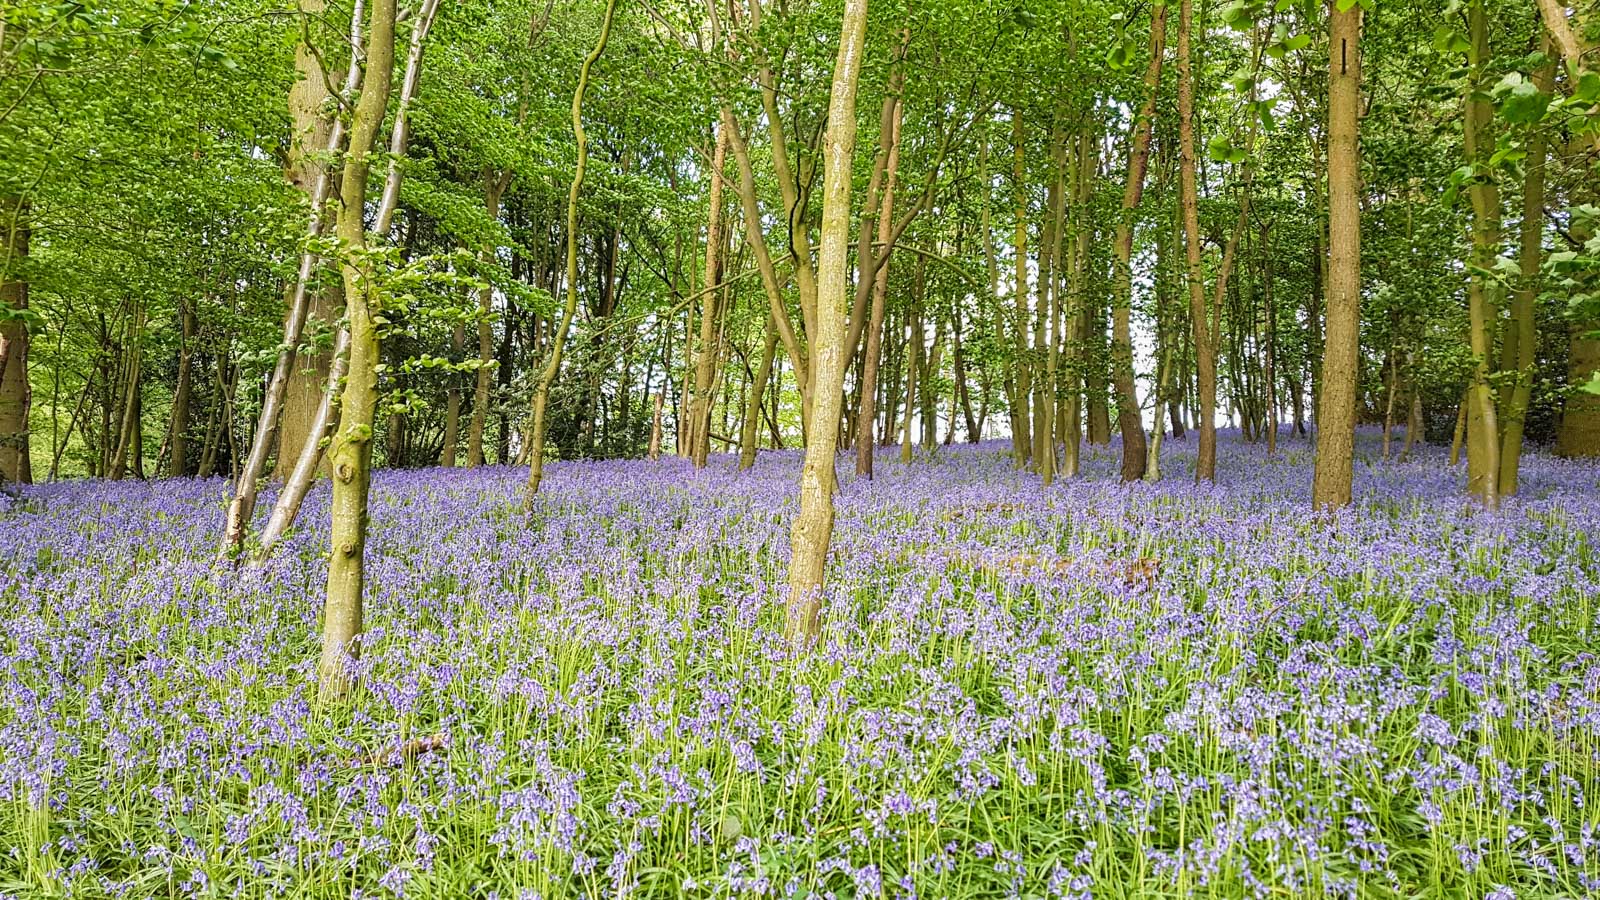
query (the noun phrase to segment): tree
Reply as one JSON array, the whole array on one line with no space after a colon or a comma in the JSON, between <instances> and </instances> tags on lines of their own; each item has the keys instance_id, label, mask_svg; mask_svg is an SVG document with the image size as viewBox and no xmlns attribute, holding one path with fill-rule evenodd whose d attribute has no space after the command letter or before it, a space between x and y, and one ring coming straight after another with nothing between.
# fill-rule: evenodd
<instances>
[{"instance_id":1,"label":"tree","mask_svg":"<svg viewBox=\"0 0 1600 900\"><path fill-rule=\"evenodd\" d=\"M29 232L26 203L18 196L0 199L0 287L0 482L27 483L32 482L30 440L31 387L29 382L28 359L30 335L30 312L28 304L28 285L23 270L28 258Z\"/></svg>"},{"instance_id":2,"label":"tree","mask_svg":"<svg viewBox=\"0 0 1600 900\"><path fill-rule=\"evenodd\" d=\"M800 509L792 526L786 637L797 647L812 642L820 628L821 591L832 533L835 453L846 359L845 334L846 275L852 166L856 135L855 101L867 20L867 0L845 0L840 31L840 41L833 71L824 148L823 201L817 283L816 335L812 351L816 380L810 429L800 483Z\"/></svg>"},{"instance_id":3,"label":"tree","mask_svg":"<svg viewBox=\"0 0 1600 900\"><path fill-rule=\"evenodd\" d=\"M566 298L560 322L552 338L545 367L536 386L532 404L531 440L529 450L530 470L526 485L526 503L530 506L541 485L543 470L547 412L551 387L560 369L565 342L577 309L578 275L577 250L578 238L578 205L587 159L588 145L582 119L583 102L593 66L603 53L610 36L616 0L607 0L601 31L594 47L584 60L571 106L571 123L576 145L576 161L569 192L566 216L567 233L566 250Z\"/></svg>"},{"instance_id":4,"label":"tree","mask_svg":"<svg viewBox=\"0 0 1600 900\"><path fill-rule=\"evenodd\" d=\"M1147 463L1147 448L1134 374L1132 337L1130 323L1133 278L1131 262L1134 236L1134 220L1144 188L1165 46L1167 6L1163 3L1156 6L1151 20L1150 57L1144 78L1146 99L1133 128L1126 183L1115 240L1117 291L1113 313L1113 380L1117 402L1119 431L1123 440L1121 474L1124 482L1137 481L1144 476Z\"/></svg>"},{"instance_id":5,"label":"tree","mask_svg":"<svg viewBox=\"0 0 1600 900\"><path fill-rule=\"evenodd\" d=\"M1359 166L1361 65L1360 48L1362 10L1354 0L1331 0L1329 28L1328 224L1329 250L1326 320L1320 403L1317 412L1317 446L1312 505L1328 509L1349 504L1352 496L1353 456L1359 353L1361 293L1360 174Z\"/></svg>"},{"instance_id":6,"label":"tree","mask_svg":"<svg viewBox=\"0 0 1600 900\"><path fill-rule=\"evenodd\" d=\"M344 159L336 233L341 245L341 271L349 333L349 373L342 395L340 423L328 452L333 484L329 573L322 625L322 646L318 669L319 697L325 700L342 698L353 683L347 660L359 651L354 642L361 631L373 435L378 396L382 295L377 262L366 250L364 210L371 151L387 111L394 65L396 14L395 0L373 0L367 31L364 79L351 121L348 151Z\"/></svg>"}]
</instances>

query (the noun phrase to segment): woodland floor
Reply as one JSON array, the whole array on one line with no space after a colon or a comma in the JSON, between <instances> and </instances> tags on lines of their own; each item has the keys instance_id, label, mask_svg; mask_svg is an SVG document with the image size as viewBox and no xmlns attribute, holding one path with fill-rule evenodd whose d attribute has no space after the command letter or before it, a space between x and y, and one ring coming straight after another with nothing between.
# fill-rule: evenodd
<instances>
[{"instance_id":1,"label":"woodland floor","mask_svg":"<svg viewBox=\"0 0 1600 900\"><path fill-rule=\"evenodd\" d=\"M1192 444L1167 443L1167 482L1120 487L1108 448L1087 458L1087 477L1047 488L1013 470L1002 443L942 449L903 467L889 450L871 484L843 476L823 645L796 661L778 634L798 456L765 453L750 474L720 456L701 474L678 460L552 464L532 518L519 512L521 469L381 471L375 480L362 690L348 707L316 709L311 688L326 536L326 487L319 487L278 559L234 572L212 566L227 488L221 480L47 484L0 509L0 896L411 898L709 897L1594 896L1600 885L1600 762L1599 467L1536 455L1525 463L1523 493L1495 515L1474 508L1438 448L1384 463L1370 434L1358 446L1356 508L1329 519L1309 514L1310 449L1287 439L1275 459L1225 433L1216 488L1191 485Z\"/></svg>"}]
</instances>

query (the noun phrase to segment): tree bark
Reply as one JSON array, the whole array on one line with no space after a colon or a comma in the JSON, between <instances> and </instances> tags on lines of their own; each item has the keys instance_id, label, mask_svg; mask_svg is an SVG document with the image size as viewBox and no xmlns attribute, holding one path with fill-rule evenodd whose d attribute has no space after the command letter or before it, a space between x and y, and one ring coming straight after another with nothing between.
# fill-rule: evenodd
<instances>
[{"instance_id":1,"label":"tree bark","mask_svg":"<svg viewBox=\"0 0 1600 900\"><path fill-rule=\"evenodd\" d=\"M298 346L310 308L311 280L318 260L309 250L302 250L296 278L286 291L286 311L282 342L262 402L262 406L248 456L235 481L234 493L227 510L221 556L233 556L242 548L247 527L253 513L261 478L278 429L281 410ZM326 166L317 172L311 189L307 233L308 241L323 235L328 217L323 207L329 199L332 177ZM362 3L358 0L353 9L351 32L351 58L345 81L345 94L351 94L361 85L363 70L360 64ZM344 126L336 118L328 130L324 151L337 153L344 143ZM393 49L391 45L389 52L391 70ZM384 85L386 105L389 87Z\"/></svg>"},{"instance_id":2,"label":"tree bark","mask_svg":"<svg viewBox=\"0 0 1600 900\"><path fill-rule=\"evenodd\" d=\"M1190 38L1192 27L1192 0L1181 0L1177 55L1179 75L1180 187L1182 215L1186 240L1186 277L1190 303L1190 319L1195 351L1198 427L1199 435L1196 464L1196 481L1215 481L1216 461L1216 350L1211 338L1210 314L1207 308L1201 263L1201 250L1198 217L1197 172L1195 147L1193 83L1190 58Z\"/></svg>"},{"instance_id":3,"label":"tree bark","mask_svg":"<svg viewBox=\"0 0 1600 900\"><path fill-rule=\"evenodd\" d=\"M576 145L576 164L569 192L566 215L566 298L560 322L550 340L545 368L536 387L533 399L529 460L530 470L526 485L525 505L531 508L533 497L538 493L542 479L546 433L546 411L551 387L559 371L564 347L577 307L577 283L578 205L587 159L587 141L582 122L582 106L593 66L604 51L609 39L617 0L607 0L602 27L596 44L584 59L572 101L570 114Z\"/></svg>"},{"instance_id":4,"label":"tree bark","mask_svg":"<svg viewBox=\"0 0 1600 900\"><path fill-rule=\"evenodd\" d=\"M1537 340L1535 316L1543 257L1542 239L1544 223L1545 180L1548 149L1545 133L1537 127L1529 137L1526 150L1520 242L1520 284L1513 300L1511 322L1502 343L1506 369L1516 372L1505 407L1498 487L1501 496L1514 496L1517 492L1526 421L1535 375L1535 355ZM1536 73L1535 82L1540 91L1549 92L1554 88L1554 64L1547 64Z\"/></svg>"},{"instance_id":5,"label":"tree bark","mask_svg":"<svg viewBox=\"0 0 1600 900\"><path fill-rule=\"evenodd\" d=\"M1329 249L1326 322L1320 401L1317 411L1317 445L1313 487L1313 505L1321 509L1348 505L1352 500L1353 452L1359 360L1360 273L1359 130L1361 77L1360 40L1362 13L1359 4L1343 12L1330 7L1330 52L1328 172Z\"/></svg>"},{"instance_id":6,"label":"tree bark","mask_svg":"<svg viewBox=\"0 0 1600 900\"><path fill-rule=\"evenodd\" d=\"M1467 421L1468 490L1491 509L1499 507L1500 439L1495 397L1489 383L1496 311L1493 307L1486 272L1493 268L1500 244L1500 194L1487 164L1495 141L1490 131L1493 115L1492 104L1483 93L1489 89L1487 69L1490 58L1487 16L1483 0L1472 0L1468 10L1471 48L1469 58L1473 74L1469 77L1464 122L1464 143L1468 163L1474 171L1469 193L1474 212L1468 288L1469 320L1469 344L1475 363Z\"/></svg>"},{"instance_id":7,"label":"tree bark","mask_svg":"<svg viewBox=\"0 0 1600 900\"><path fill-rule=\"evenodd\" d=\"M177 378L170 419L168 476L173 477L182 477L189 473L187 464L192 398L192 365L193 349L197 328L196 314L192 303L179 299L180 337L177 365Z\"/></svg>"},{"instance_id":8,"label":"tree bark","mask_svg":"<svg viewBox=\"0 0 1600 900\"><path fill-rule=\"evenodd\" d=\"M1014 280L1012 294L1015 305L1012 356L1018 409L1015 415L1015 432L1013 436L1017 465L1024 467L1032 466L1032 430L1029 409L1032 393L1032 364L1028 325L1027 250L1028 216L1026 189L1025 148L1025 130L1021 108L1014 108L1012 114L1013 133L1014 257Z\"/></svg>"},{"instance_id":9,"label":"tree bark","mask_svg":"<svg viewBox=\"0 0 1600 900\"><path fill-rule=\"evenodd\" d=\"M1146 99L1133 128L1127 176L1115 241L1117 291L1113 313L1113 384L1116 396L1118 426L1123 442L1120 474L1123 482L1132 482L1144 477L1148 453L1135 379L1130 321L1133 298L1131 262L1135 217L1142 196L1149 157L1165 44L1167 7L1163 4L1153 8L1150 41L1150 57L1144 77Z\"/></svg>"},{"instance_id":10,"label":"tree bark","mask_svg":"<svg viewBox=\"0 0 1600 900\"><path fill-rule=\"evenodd\" d=\"M779 339L776 326L770 312L767 316L761 361L752 381L741 429L739 470L747 470L753 467L756 457L760 415L763 401L772 372Z\"/></svg>"},{"instance_id":11,"label":"tree bark","mask_svg":"<svg viewBox=\"0 0 1600 900\"><path fill-rule=\"evenodd\" d=\"M457 463L459 436L461 396L458 373L450 372L448 379L444 432L439 462L441 467L455 467ZM460 321L453 323L451 339L451 363L458 363L465 346L465 329Z\"/></svg>"},{"instance_id":12,"label":"tree bark","mask_svg":"<svg viewBox=\"0 0 1600 900\"><path fill-rule=\"evenodd\" d=\"M146 309L143 302L136 300L129 329L126 353L125 374L122 385L123 392L117 439L111 460L109 479L115 481L120 480L125 476L130 456L139 433L138 424L140 412L139 400L142 386L142 363Z\"/></svg>"},{"instance_id":13,"label":"tree bark","mask_svg":"<svg viewBox=\"0 0 1600 900\"><path fill-rule=\"evenodd\" d=\"M470 468L482 466L485 461L484 443L486 426L491 400L491 381L494 370L494 346L492 300L492 288L486 286L478 291L476 330L479 368L476 370L472 411L468 429L466 465ZM503 193L509 184L509 178L501 174L489 176L486 180L484 201L486 213L493 219L499 218ZM480 252L487 258L494 250L487 248Z\"/></svg>"},{"instance_id":14,"label":"tree bark","mask_svg":"<svg viewBox=\"0 0 1600 900\"><path fill-rule=\"evenodd\" d=\"M887 301L889 261L886 257L872 274L871 305L866 331L862 365L861 398L857 412L856 455L855 473L872 480L875 444L876 400L882 354L882 341ZM899 101L896 97L886 119L889 129L885 159L885 179L875 223L878 242L885 245L882 252L888 253L893 227L892 216L899 160L901 115Z\"/></svg>"},{"instance_id":15,"label":"tree bark","mask_svg":"<svg viewBox=\"0 0 1600 900\"><path fill-rule=\"evenodd\" d=\"M373 428L378 397L377 368L381 358L377 321L377 274L371 259L360 254L366 245L363 217L371 152L388 107L394 62L396 11L395 0L372 0L364 83L352 117L349 146L343 168L336 232L346 252L341 264L350 339L349 374L343 392L340 423L329 450L332 481L330 560L318 672L320 700L337 700L347 695L354 681L347 661L359 652L355 642L361 630Z\"/></svg>"},{"instance_id":16,"label":"tree bark","mask_svg":"<svg viewBox=\"0 0 1600 900\"><path fill-rule=\"evenodd\" d=\"M819 632L823 582L833 522L834 461L847 348L844 344L851 178L856 132L855 101L867 16L867 0L845 0L841 26L841 41L834 68L824 149L824 186L817 284L816 330L812 346L814 389L813 409L800 485L800 509L792 527L786 636L795 647L809 646Z\"/></svg>"},{"instance_id":17,"label":"tree bark","mask_svg":"<svg viewBox=\"0 0 1600 900\"><path fill-rule=\"evenodd\" d=\"M28 370L30 332L24 315L29 309L29 286L22 268L28 259L30 238L26 202L18 197L0 199L0 293L0 481L21 484L31 483L30 419L31 393Z\"/></svg>"},{"instance_id":18,"label":"tree bark","mask_svg":"<svg viewBox=\"0 0 1600 900\"><path fill-rule=\"evenodd\" d=\"M728 146L728 137L726 128L717 128L710 178L705 264L705 290L702 299L698 347L694 368L694 380L690 403L690 455L695 468L704 468L708 461L713 395L713 385L717 352L715 337L719 291L710 289L723 282L723 177Z\"/></svg>"},{"instance_id":19,"label":"tree bark","mask_svg":"<svg viewBox=\"0 0 1600 900\"><path fill-rule=\"evenodd\" d=\"M336 85L331 84L315 50L302 41L296 45L295 64L296 81L287 98L292 130L283 170L287 179L310 203L318 203L318 184L330 177L328 166L329 138L337 123L329 111ZM321 398L329 363L328 350L317 348L301 354L296 350L285 389L278 439L278 460L296 459L306 441ZM308 296L307 322L330 327L336 322L339 303L337 287L310 289ZM298 0L299 15L311 20L323 16L327 7L326 0ZM317 214L331 217L331 210L323 209ZM327 203L326 188L320 202Z\"/></svg>"}]
</instances>

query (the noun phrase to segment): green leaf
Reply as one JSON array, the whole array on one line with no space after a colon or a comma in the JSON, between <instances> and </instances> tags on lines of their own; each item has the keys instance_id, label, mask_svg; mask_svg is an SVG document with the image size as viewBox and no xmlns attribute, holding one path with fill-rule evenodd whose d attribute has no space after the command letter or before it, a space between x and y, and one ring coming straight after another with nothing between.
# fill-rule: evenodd
<instances>
[{"instance_id":1,"label":"green leaf","mask_svg":"<svg viewBox=\"0 0 1600 900\"><path fill-rule=\"evenodd\" d=\"M1585 71L1580 74L1574 94L1575 98L1584 103L1600 103L1600 74L1592 71Z\"/></svg>"},{"instance_id":2,"label":"green leaf","mask_svg":"<svg viewBox=\"0 0 1600 900\"><path fill-rule=\"evenodd\" d=\"M1551 97L1538 89L1536 85L1518 72L1512 72L1505 75L1490 92L1491 99L1497 104L1501 116L1515 124L1533 124L1543 119Z\"/></svg>"},{"instance_id":3,"label":"green leaf","mask_svg":"<svg viewBox=\"0 0 1600 900\"><path fill-rule=\"evenodd\" d=\"M1207 143L1208 156L1215 162L1227 162L1234 149L1230 139L1225 135L1219 134L1213 136Z\"/></svg>"},{"instance_id":4,"label":"green leaf","mask_svg":"<svg viewBox=\"0 0 1600 900\"><path fill-rule=\"evenodd\" d=\"M1434 34L1432 44L1435 50L1443 54L1457 54L1469 52L1471 46L1465 37L1446 24L1440 24Z\"/></svg>"}]
</instances>

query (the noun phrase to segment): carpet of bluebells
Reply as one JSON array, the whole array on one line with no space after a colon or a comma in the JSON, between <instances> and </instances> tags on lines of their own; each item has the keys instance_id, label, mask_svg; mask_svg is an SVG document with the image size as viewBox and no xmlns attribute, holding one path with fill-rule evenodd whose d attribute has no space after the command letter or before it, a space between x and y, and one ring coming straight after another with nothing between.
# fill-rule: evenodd
<instances>
[{"instance_id":1,"label":"carpet of bluebells","mask_svg":"<svg viewBox=\"0 0 1600 900\"><path fill-rule=\"evenodd\" d=\"M1288 439L1275 459L1224 434L1218 486L1192 486L1192 449L1169 441L1165 483L1119 486L1111 449L1090 455L1085 478L1046 487L1015 470L1001 443L923 453L908 467L884 455L875 482L843 479L822 642L797 659L779 634L799 457L773 452L744 474L725 456L699 474L681 460L554 463L533 514L520 511L520 469L381 471L375 479L361 689L348 705L318 707L312 682L326 546L326 486L311 495L302 526L269 562L232 569L213 564L227 487L221 480L54 484L0 502L0 897L614 898L635 897L1593 897L1600 893L1600 466L1537 456L1525 462L1522 494L1494 515L1475 507L1437 448L1385 463L1368 434L1358 448L1355 508L1331 517L1309 513L1310 452Z\"/></svg>"}]
</instances>

